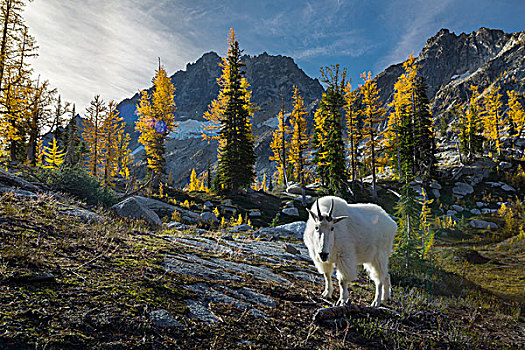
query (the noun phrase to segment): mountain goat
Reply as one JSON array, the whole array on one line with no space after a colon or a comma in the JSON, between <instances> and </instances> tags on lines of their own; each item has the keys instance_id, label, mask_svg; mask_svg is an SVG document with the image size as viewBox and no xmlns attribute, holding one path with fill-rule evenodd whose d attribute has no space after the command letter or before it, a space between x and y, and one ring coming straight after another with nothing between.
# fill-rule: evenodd
<instances>
[{"instance_id":1,"label":"mountain goat","mask_svg":"<svg viewBox=\"0 0 525 350\"><path fill-rule=\"evenodd\" d=\"M368 272L376 287L374 300L371 305L375 307L379 306L382 300L388 300L390 296L390 277L388 273L388 262L395 234L398 226L382 208L374 204L350 204L338 197L329 196L318 199L309 211L309 216L304 233L304 242L315 265L320 273L324 274L325 282L325 289L321 296L329 299L332 295L333 289L331 277L335 266L340 289L340 295L337 305L342 305L349 302L349 296L347 288L349 282L357 279L357 265L361 263Z\"/></svg>"}]
</instances>

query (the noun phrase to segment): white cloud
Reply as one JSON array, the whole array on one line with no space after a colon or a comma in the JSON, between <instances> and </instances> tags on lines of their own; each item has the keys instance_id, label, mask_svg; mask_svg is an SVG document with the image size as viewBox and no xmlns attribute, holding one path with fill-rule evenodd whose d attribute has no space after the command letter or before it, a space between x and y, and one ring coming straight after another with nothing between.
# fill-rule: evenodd
<instances>
[{"instance_id":1,"label":"white cloud","mask_svg":"<svg viewBox=\"0 0 525 350\"><path fill-rule=\"evenodd\" d=\"M77 111L82 112L94 95L99 94L106 100L114 99L118 101L131 96L140 88L150 86L159 55L169 74L184 67L186 63L199 57L202 52L195 44L170 29L158 19L158 13L163 10L150 5L162 5L152 0L143 1L68 0L46 0L29 3L24 16L38 44L40 57L34 61L35 71L42 75L42 79L49 79L52 85L58 88L64 99L77 103Z\"/></svg>"},{"instance_id":2,"label":"white cloud","mask_svg":"<svg viewBox=\"0 0 525 350\"><path fill-rule=\"evenodd\" d=\"M442 27L446 25L442 15L447 12L453 0L428 1L426 0L415 0L417 1L399 2L395 2L390 6L386 7L386 13L381 17L389 22L394 31L401 31L398 34L399 40L388 54L378 61L376 71L380 71L389 66L404 61L412 51L416 57L418 54L417 50L423 47L427 39L433 35Z\"/></svg>"}]
</instances>

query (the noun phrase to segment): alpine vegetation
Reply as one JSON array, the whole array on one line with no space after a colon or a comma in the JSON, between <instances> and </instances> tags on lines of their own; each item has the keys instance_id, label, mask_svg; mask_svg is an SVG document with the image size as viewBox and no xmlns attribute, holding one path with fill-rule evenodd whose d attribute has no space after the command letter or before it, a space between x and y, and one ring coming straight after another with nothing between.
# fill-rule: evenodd
<instances>
[{"instance_id":1,"label":"alpine vegetation","mask_svg":"<svg viewBox=\"0 0 525 350\"><path fill-rule=\"evenodd\" d=\"M348 283L357 279L357 265L361 263L368 272L376 287L375 297L371 305L375 307L379 306L382 300L388 300L390 296L390 277L388 271L388 262L395 234L398 226L382 208L374 204L349 204L341 198L331 196L327 196L316 201L309 213L309 217L304 234L304 242L315 265L320 273L324 274L325 282L325 289L322 295L325 298L331 298L333 291L331 276L335 266L340 289L340 295L337 305L343 305L349 303Z\"/></svg>"}]
</instances>

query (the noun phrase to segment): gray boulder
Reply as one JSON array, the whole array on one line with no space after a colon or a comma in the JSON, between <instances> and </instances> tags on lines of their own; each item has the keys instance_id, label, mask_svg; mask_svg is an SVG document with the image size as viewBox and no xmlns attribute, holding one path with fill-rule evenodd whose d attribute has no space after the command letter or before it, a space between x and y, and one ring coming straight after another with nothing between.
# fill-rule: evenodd
<instances>
[{"instance_id":1,"label":"gray boulder","mask_svg":"<svg viewBox=\"0 0 525 350\"><path fill-rule=\"evenodd\" d=\"M130 198L133 198L143 206L155 212L160 217L166 216L170 216L178 208L174 206L164 202L155 199L138 196L134 196Z\"/></svg>"},{"instance_id":2,"label":"gray boulder","mask_svg":"<svg viewBox=\"0 0 525 350\"><path fill-rule=\"evenodd\" d=\"M157 225L161 225L162 223L159 217L155 212L144 205L143 202L135 197L130 197L118 203L111 207L112 211L119 216L129 218L136 219L140 219L144 220L150 224Z\"/></svg>"},{"instance_id":3,"label":"gray boulder","mask_svg":"<svg viewBox=\"0 0 525 350\"><path fill-rule=\"evenodd\" d=\"M230 231L235 232L244 232L248 231L253 230L253 227L250 226L245 224L241 224L230 228Z\"/></svg>"},{"instance_id":4,"label":"gray boulder","mask_svg":"<svg viewBox=\"0 0 525 350\"><path fill-rule=\"evenodd\" d=\"M505 184L501 186L501 189L505 191L511 192L515 192L517 190L511 186L507 184Z\"/></svg>"},{"instance_id":5,"label":"gray boulder","mask_svg":"<svg viewBox=\"0 0 525 350\"><path fill-rule=\"evenodd\" d=\"M470 194L474 192L474 190L472 186L466 183L461 182L457 182L459 183L456 183L453 189L453 193L456 195L464 196Z\"/></svg>"},{"instance_id":6,"label":"gray boulder","mask_svg":"<svg viewBox=\"0 0 525 350\"><path fill-rule=\"evenodd\" d=\"M451 206L454 208L453 209L458 212L463 212L464 210L465 209L461 206L455 204Z\"/></svg>"},{"instance_id":7,"label":"gray boulder","mask_svg":"<svg viewBox=\"0 0 525 350\"><path fill-rule=\"evenodd\" d=\"M435 198L440 198L441 194L440 196L440 191L437 189L433 189L431 190Z\"/></svg>"},{"instance_id":8,"label":"gray boulder","mask_svg":"<svg viewBox=\"0 0 525 350\"><path fill-rule=\"evenodd\" d=\"M287 187L286 192L290 193L291 194L302 195L302 187L298 184L293 184ZM315 194L315 191L311 190L313 189L305 188L305 194L311 195Z\"/></svg>"},{"instance_id":9,"label":"gray boulder","mask_svg":"<svg viewBox=\"0 0 525 350\"><path fill-rule=\"evenodd\" d=\"M429 184L430 188L438 190L442 189L442 187L437 181L433 181Z\"/></svg>"},{"instance_id":10,"label":"gray boulder","mask_svg":"<svg viewBox=\"0 0 525 350\"><path fill-rule=\"evenodd\" d=\"M481 215L481 211L479 209L473 208L475 209L471 209L470 212L471 214L476 215Z\"/></svg>"},{"instance_id":11,"label":"gray boulder","mask_svg":"<svg viewBox=\"0 0 525 350\"><path fill-rule=\"evenodd\" d=\"M262 213L261 212L257 210L258 211L252 211L248 213L249 217L261 217L262 215Z\"/></svg>"},{"instance_id":12,"label":"gray boulder","mask_svg":"<svg viewBox=\"0 0 525 350\"><path fill-rule=\"evenodd\" d=\"M290 232L298 236L302 236L306 227L306 222L302 221L296 221L298 222L294 222L287 224L282 225L275 227L275 228L279 230L285 230Z\"/></svg>"},{"instance_id":13,"label":"gray boulder","mask_svg":"<svg viewBox=\"0 0 525 350\"><path fill-rule=\"evenodd\" d=\"M298 209L294 207L292 208L284 208L282 211L282 213L287 215L292 216L298 217L299 215Z\"/></svg>"},{"instance_id":14,"label":"gray boulder","mask_svg":"<svg viewBox=\"0 0 525 350\"><path fill-rule=\"evenodd\" d=\"M469 224L470 224L471 227L479 229L490 229L490 230L499 228L497 227L499 226L495 223L482 220L471 220Z\"/></svg>"},{"instance_id":15,"label":"gray boulder","mask_svg":"<svg viewBox=\"0 0 525 350\"><path fill-rule=\"evenodd\" d=\"M204 222L212 224L216 223L220 222L219 221L215 214L211 212L202 212L204 213L200 214L200 220Z\"/></svg>"}]
</instances>

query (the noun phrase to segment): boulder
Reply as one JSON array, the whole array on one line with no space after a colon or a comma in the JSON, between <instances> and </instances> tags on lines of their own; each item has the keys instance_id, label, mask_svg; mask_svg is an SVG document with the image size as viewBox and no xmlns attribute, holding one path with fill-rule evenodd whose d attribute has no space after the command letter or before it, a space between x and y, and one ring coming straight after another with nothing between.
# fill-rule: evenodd
<instances>
[{"instance_id":1,"label":"boulder","mask_svg":"<svg viewBox=\"0 0 525 350\"><path fill-rule=\"evenodd\" d=\"M285 204L287 208L293 208L294 206L294 202L292 201L287 201Z\"/></svg>"},{"instance_id":2,"label":"boulder","mask_svg":"<svg viewBox=\"0 0 525 350\"><path fill-rule=\"evenodd\" d=\"M287 215L292 216L298 217L299 216L299 212L297 208L293 207L295 208L284 208L282 211L282 213Z\"/></svg>"},{"instance_id":3,"label":"boulder","mask_svg":"<svg viewBox=\"0 0 525 350\"><path fill-rule=\"evenodd\" d=\"M262 213L261 212L257 210L258 211L252 211L248 213L249 217L261 217L262 215Z\"/></svg>"},{"instance_id":4,"label":"boulder","mask_svg":"<svg viewBox=\"0 0 525 350\"><path fill-rule=\"evenodd\" d=\"M512 168L512 164L509 162L504 161L499 163L499 167L502 169L508 169Z\"/></svg>"},{"instance_id":5,"label":"boulder","mask_svg":"<svg viewBox=\"0 0 525 350\"><path fill-rule=\"evenodd\" d=\"M470 224L471 227L479 229L490 229L490 230L499 228L497 227L499 226L495 223L482 220L471 220L469 224Z\"/></svg>"},{"instance_id":6,"label":"boulder","mask_svg":"<svg viewBox=\"0 0 525 350\"><path fill-rule=\"evenodd\" d=\"M437 181L433 181L429 184L430 188L438 190L442 189L442 187Z\"/></svg>"},{"instance_id":7,"label":"boulder","mask_svg":"<svg viewBox=\"0 0 525 350\"><path fill-rule=\"evenodd\" d=\"M250 226L245 224L241 224L230 228L230 231L235 232L244 232L248 231L253 230L253 227Z\"/></svg>"},{"instance_id":8,"label":"boulder","mask_svg":"<svg viewBox=\"0 0 525 350\"><path fill-rule=\"evenodd\" d=\"M302 221L296 221L298 222L294 222L287 224L281 225L274 228L281 230L285 230L291 232L295 235L297 235L300 237L302 236L306 227L306 222Z\"/></svg>"},{"instance_id":9,"label":"boulder","mask_svg":"<svg viewBox=\"0 0 525 350\"><path fill-rule=\"evenodd\" d=\"M298 249L291 245L285 243L283 247L285 251L291 254L296 255L300 254L300 251Z\"/></svg>"},{"instance_id":10,"label":"boulder","mask_svg":"<svg viewBox=\"0 0 525 350\"><path fill-rule=\"evenodd\" d=\"M496 210L498 209L483 208L481 210L482 214L490 214L498 211Z\"/></svg>"},{"instance_id":11,"label":"boulder","mask_svg":"<svg viewBox=\"0 0 525 350\"><path fill-rule=\"evenodd\" d=\"M437 189L433 189L431 190L435 198L440 198L440 191Z\"/></svg>"},{"instance_id":12,"label":"boulder","mask_svg":"<svg viewBox=\"0 0 525 350\"><path fill-rule=\"evenodd\" d=\"M200 214L200 217L201 221L211 224L218 223L219 221L215 214L211 212L204 212Z\"/></svg>"},{"instance_id":13,"label":"boulder","mask_svg":"<svg viewBox=\"0 0 525 350\"><path fill-rule=\"evenodd\" d=\"M501 189L505 191L514 192L517 190L511 186L507 184L505 184L501 186Z\"/></svg>"},{"instance_id":14,"label":"boulder","mask_svg":"<svg viewBox=\"0 0 525 350\"><path fill-rule=\"evenodd\" d=\"M455 216L458 212L454 210L448 210L446 214L446 216Z\"/></svg>"},{"instance_id":15,"label":"boulder","mask_svg":"<svg viewBox=\"0 0 525 350\"><path fill-rule=\"evenodd\" d=\"M476 202L476 206L479 208L488 206L488 204L486 203L480 202Z\"/></svg>"},{"instance_id":16,"label":"boulder","mask_svg":"<svg viewBox=\"0 0 525 350\"><path fill-rule=\"evenodd\" d=\"M205 210L210 210L214 208L214 206L212 202L208 201L206 201L203 206Z\"/></svg>"},{"instance_id":17,"label":"boulder","mask_svg":"<svg viewBox=\"0 0 525 350\"><path fill-rule=\"evenodd\" d=\"M453 209L458 212L463 212L464 210L465 209L461 206L455 204L451 206L454 208Z\"/></svg>"},{"instance_id":18,"label":"boulder","mask_svg":"<svg viewBox=\"0 0 525 350\"><path fill-rule=\"evenodd\" d=\"M308 204L309 205L314 203L315 201L315 200L312 196L308 195L306 195L305 198L306 204ZM295 202L302 203L302 195L298 195L294 200Z\"/></svg>"},{"instance_id":19,"label":"boulder","mask_svg":"<svg viewBox=\"0 0 525 350\"><path fill-rule=\"evenodd\" d=\"M454 187L453 190L454 195L458 195L463 196L470 194L474 192L474 190L472 186L466 183L461 182L457 182Z\"/></svg>"},{"instance_id":20,"label":"boulder","mask_svg":"<svg viewBox=\"0 0 525 350\"><path fill-rule=\"evenodd\" d=\"M470 212L471 214L476 215L481 215L481 211L479 209L473 208L475 209L471 209Z\"/></svg>"},{"instance_id":21,"label":"boulder","mask_svg":"<svg viewBox=\"0 0 525 350\"><path fill-rule=\"evenodd\" d=\"M177 208L174 206L164 202L155 199L139 196L134 196L130 197L141 203L141 205L153 211L160 217L166 216L170 216Z\"/></svg>"},{"instance_id":22,"label":"boulder","mask_svg":"<svg viewBox=\"0 0 525 350\"><path fill-rule=\"evenodd\" d=\"M150 224L157 225L161 225L162 223L158 215L152 210L143 205L143 202L139 200L135 197L130 197L118 203L111 207L112 211L119 216L129 218L136 219L140 219L144 220Z\"/></svg>"},{"instance_id":23,"label":"boulder","mask_svg":"<svg viewBox=\"0 0 525 350\"><path fill-rule=\"evenodd\" d=\"M232 206L233 204L232 200L229 199L225 201L224 204L226 206Z\"/></svg>"},{"instance_id":24,"label":"boulder","mask_svg":"<svg viewBox=\"0 0 525 350\"><path fill-rule=\"evenodd\" d=\"M287 192L291 194L302 195L303 191L302 187L298 184L293 184L289 186L288 186L286 190L286 192ZM316 192L309 188L305 188L305 194L312 195L316 194L314 193Z\"/></svg>"},{"instance_id":25,"label":"boulder","mask_svg":"<svg viewBox=\"0 0 525 350\"><path fill-rule=\"evenodd\" d=\"M90 223L98 221L105 221L106 219L105 217L98 215L98 214L88 210L82 208L76 207L68 207L64 206L64 207L59 209L59 212L64 213L62 214L73 216L78 218L82 220L83 222Z\"/></svg>"}]
</instances>

